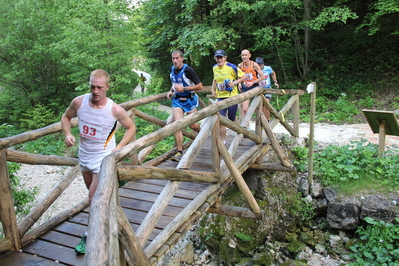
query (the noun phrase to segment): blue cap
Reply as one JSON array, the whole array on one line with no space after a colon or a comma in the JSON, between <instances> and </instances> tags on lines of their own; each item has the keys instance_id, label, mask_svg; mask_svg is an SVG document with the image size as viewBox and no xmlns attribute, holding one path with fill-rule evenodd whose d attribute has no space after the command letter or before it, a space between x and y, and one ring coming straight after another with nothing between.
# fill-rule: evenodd
<instances>
[{"instance_id":1,"label":"blue cap","mask_svg":"<svg viewBox=\"0 0 399 266\"><path fill-rule=\"evenodd\" d=\"M226 54L224 50L218 50L216 51L214 56L216 57L217 56L226 56Z\"/></svg>"},{"instance_id":2,"label":"blue cap","mask_svg":"<svg viewBox=\"0 0 399 266\"><path fill-rule=\"evenodd\" d=\"M264 65L264 61L262 57L257 57L255 62L260 65Z\"/></svg>"}]
</instances>

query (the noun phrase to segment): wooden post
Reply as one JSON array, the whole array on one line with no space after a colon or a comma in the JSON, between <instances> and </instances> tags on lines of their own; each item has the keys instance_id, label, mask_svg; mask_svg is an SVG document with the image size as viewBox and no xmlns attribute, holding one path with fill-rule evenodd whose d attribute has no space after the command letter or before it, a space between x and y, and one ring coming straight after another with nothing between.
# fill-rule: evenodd
<instances>
[{"instance_id":1,"label":"wooden post","mask_svg":"<svg viewBox=\"0 0 399 266\"><path fill-rule=\"evenodd\" d=\"M100 170L98 187L90 205L90 216L88 228L88 234L85 258L85 265L90 266L113 265L109 263L112 258L119 258L119 248L117 251L109 245L115 244L115 240L109 238L113 237L118 237L118 231L115 236L112 231L113 227L110 223L112 223L109 218L110 218L111 208L117 208L111 205L111 197L114 197L113 192L116 185L116 161L112 153L103 159Z\"/></svg>"},{"instance_id":2,"label":"wooden post","mask_svg":"<svg viewBox=\"0 0 399 266\"><path fill-rule=\"evenodd\" d=\"M9 176L5 149L0 150L0 200L0 219L2 223L5 236L5 238L11 241L13 251L19 250L21 247L21 243L20 238L14 206L13 202L11 186Z\"/></svg>"},{"instance_id":3,"label":"wooden post","mask_svg":"<svg viewBox=\"0 0 399 266\"><path fill-rule=\"evenodd\" d=\"M386 129L385 120L378 120L379 126L379 140L378 153L378 157L381 158L382 158L384 153L385 147L386 133Z\"/></svg>"},{"instance_id":4,"label":"wooden post","mask_svg":"<svg viewBox=\"0 0 399 266\"><path fill-rule=\"evenodd\" d=\"M313 166L314 146L314 124L315 120L316 90L316 83L314 82L308 85L308 92L311 93L311 97L310 118L310 125L309 142L309 146L308 165L308 181L309 185L312 183L313 179Z\"/></svg>"},{"instance_id":5,"label":"wooden post","mask_svg":"<svg viewBox=\"0 0 399 266\"><path fill-rule=\"evenodd\" d=\"M130 160L133 164L137 165L140 164L139 161L138 153L137 152L135 153L130 156ZM131 112L130 117L133 123L134 125L135 123L135 113L133 112ZM136 135L134 135L130 141L131 142L135 141L136 139Z\"/></svg>"},{"instance_id":6,"label":"wooden post","mask_svg":"<svg viewBox=\"0 0 399 266\"><path fill-rule=\"evenodd\" d=\"M293 123L293 127L295 131L296 133L297 131L297 136L299 136L299 102L300 98L299 95L295 95L292 97L296 99L294 104L293 105L293 117L294 115Z\"/></svg>"},{"instance_id":7,"label":"wooden post","mask_svg":"<svg viewBox=\"0 0 399 266\"><path fill-rule=\"evenodd\" d=\"M218 149L217 148L217 139L221 138L220 137L220 121L219 116L217 116L218 118L217 122L215 123L211 132L211 152L212 158L211 156L212 162L212 171L216 173L219 177L220 175L220 154Z\"/></svg>"}]
</instances>

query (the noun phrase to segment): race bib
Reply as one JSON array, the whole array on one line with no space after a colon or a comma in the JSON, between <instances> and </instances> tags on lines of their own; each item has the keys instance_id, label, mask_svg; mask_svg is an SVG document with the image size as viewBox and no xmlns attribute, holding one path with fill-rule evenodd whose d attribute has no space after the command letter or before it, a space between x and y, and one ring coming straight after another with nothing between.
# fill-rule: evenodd
<instances>
[{"instance_id":1,"label":"race bib","mask_svg":"<svg viewBox=\"0 0 399 266\"><path fill-rule=\"evenodd\" d=\"M178 85L183 86L183 83L173 83L173 91L176 92L175 87L175 85Z\"/></svg>"},{"instance_id":2,"label":"race bib","mask_svg":"<svg viewBox=\"0 0 399 266\"><path fill-rule=\"evenodd\" d=\"M245 78L246 76L245 81L252 81L253 80L253 76L252 73L246 73L245 76Z\"/></svg>"},{"instance_id":3,"label":"race bib","mask_svg":"<svg viewBox=\"0 0 399 266\"><path fill-rule=\"evenodd\" d=\"M217 86L219 91L226 91L226 88L225 83L218 83Z\"/></svg>"},{"instance_id":4,"label":"race bib","mask_svg":"<svg viewBox=\"0 0 399 266\"><path fill-rule=\"evenodd\" d=\"M270 85L270 80L268 75L265 75L265 79L260 82L259 83L260 86L265 87L269 87Z\"/></svg>"},{"instance_id":5,"label":"race bib","mask_svg":"<svg viewBox=\"0 0 399 266\"><path fill-rule=\"evenodd\" d=\"M79 125L80 135L82 137L100 141L101 140L102 132L102 126L100 125L96 125L86 121L80 119Z\"/></svg>"}]
</instances>

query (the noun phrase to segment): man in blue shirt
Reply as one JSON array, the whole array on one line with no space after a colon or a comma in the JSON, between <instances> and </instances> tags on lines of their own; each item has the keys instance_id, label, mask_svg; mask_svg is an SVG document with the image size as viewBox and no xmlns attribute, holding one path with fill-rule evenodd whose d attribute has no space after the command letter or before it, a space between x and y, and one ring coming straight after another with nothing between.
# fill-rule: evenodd
<instances>
[{"instance_id":1,"label":"man in blue shirt","mask_svg":"<svg viewBox=\"0 0 399 266\"><path fill-rule=\"evenodd\" d=\"M201 90L203 86L199 78L193 68L183 63L184 55L181 50L176 50L172 52L172 59L173 65L170 72L170 79L172 83L172 86L170 90L167 94L167 98L172 100L173 116L173 122L178 120L184 117L184 113L191 114L197 111L199 104L198 97L194 91ZM178 152L170 160L179 162L183 154L183 136L182 131L177 131L174 135ZM200 131L200 126L197 122L189 126L190 128L198 132Z\"/></svg>"}]
</instances>

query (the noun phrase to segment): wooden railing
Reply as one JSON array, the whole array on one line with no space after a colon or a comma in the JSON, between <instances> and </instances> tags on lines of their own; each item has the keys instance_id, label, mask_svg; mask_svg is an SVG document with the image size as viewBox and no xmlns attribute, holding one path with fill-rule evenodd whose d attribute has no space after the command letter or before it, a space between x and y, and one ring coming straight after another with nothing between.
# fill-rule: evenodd
<instances>
[{"instance_id":1,"label":"wooden railing","mask_svg":"<svg viewBox=\"0 0 399 266\"><path fill-rule=\"evenodd\" d=\"M262 218L262 213L241 175L244 169L250 168L269 170L292 171L293 167L283 152L271 129L280 122L293 136L298 136L299 120L299 95L303 94L302 90L283 91L279 90L267 90L257 87L249 91L208 106L200 99L201 110L172 123L169 123L139 111L135 107L164 100L166 93L145 97L121 104L129 113L134 122L136 116L161 127L156 131L140 138L104 158L101 167L98 187L91 204L86 255L86 265L124 265L124 257L132 265L149 265L153 263L150 259L173 233L199 211L203 213L209 211L222 214L228 213L230 209L219 207L218 200L222 193L234 181L248 202L251 209L239 211L246 218ZM80 172L77 159L68 157L35 155L8 149L13 146L61 131L60 122L46 127L7 138L0 139L0 215L6 239L0 239L0 253L17 250L57 225L73 216L88 206L88 200L83 201L28 232L34 224L60 195ZM7 161L32 164L63 165L74 166L31 212L18 223L15 215L7 166ZM169 181L149 212L140 227L134 232L120 206L118 200L117 180L148 179L148 178L165 179ZM213 183L195 199L143 250L144 244L182 181ZM174 155L175 149L143 164L154 145L182 129L184 136L192 138L182 146L187 150L175 169L160 169L155 166ZM256 128L255 133L219 115L218 111L252 98L253 99L245 117L241 119L240 125L246 125L256 112ZM212 173L189 171L190 167L209 135L211 135L212 151ZM275 110L263 95L265 93L277 95L289 94L293 95L280 111ZM232 158L243 136L255 142L255 146L246 152L235 162ZM228 150L219 137L219 128L221 124L237 133ZM271 146L275 150L282 164L262 164L261 159ZM199 134L183 130L190 125L203 119ZM292 107L294 115L293 128L282 117ZM262 105L266 106L275 118L269 123L261 111ZM119 163L126 158L130 158L132 163L128 165ZM77 118L72 120L72 126L77 126ZM210 93L208 87L200 93ZM262 140L263 131L267 136Z\"/></svg>"}]
</instances>

